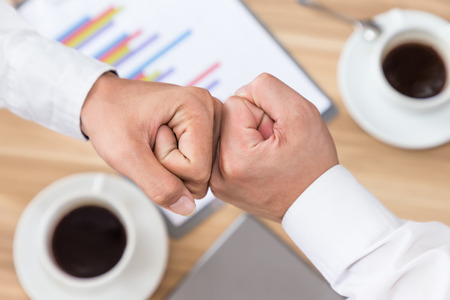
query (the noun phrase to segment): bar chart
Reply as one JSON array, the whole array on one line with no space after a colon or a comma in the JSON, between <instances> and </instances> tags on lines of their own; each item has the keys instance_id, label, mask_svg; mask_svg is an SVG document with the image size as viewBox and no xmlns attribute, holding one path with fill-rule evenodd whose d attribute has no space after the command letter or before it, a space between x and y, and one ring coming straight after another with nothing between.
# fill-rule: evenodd
<instances>
[{"instance_id":1,"label":"bar chart","mask_svg":"<svg viewBox=\"0 0 450 300\"><path fill-rule=\"evenodd\" d=\"M196 86L208 89L214 96L224 101L240 87L248 83L261 73L267 72L276 76L308 98L323 112L331 106L331 102L266 30L240 0L87 0L28 0L21 7L19 12L28 22L42 34L80 52L114 66L121 77L130 79L171 83L186 86Z\"/></svg>"},{"instance_id":2,"label":"bar chart","mask_svg":"<svg viewBox=\"0 0 450 300\"><path fill-rule=\"evenodd\" d=\"M237 89L253 80L259 74L265 72L271 73L298 91L317 106L322 114L332 106L328 98L265 29L240 0L51 0L29 0L19 9L22 16L43 35L94 58L114 66L120 76L128 79L171 83L186 86L198 86L209 90L212 95L223 101L233 94ZM165 214L177 225L182 224L187 219L164 210ZM210 192L205 198L197 201L199 210L212 200L213 196Z\"/></svg>"},{"instance_id":3,"label":"bar chart","mask_svg":"<svg viewBox=\"0 0 450 300\"><path fill-rule=\"evenodd\" d=\"M182 66L166 65L168 66L152 67L155 63L176 48L181 47L194 34L192 29L183 29L162 44L156 45L162 34L156 30L147 28L142 29L137 26L132 32L128 28L124 28L118 20L125 9L111 5L97 13L87 13L69 24L54 36L55 40L65 45L76 49L90 56L115 67L121 76L129 79L160 82L169 80ZM214 76L214 72L221 66L220 61L216 60L206 67L179 84L190 86L199 85L211 91L220 83L219 78Z\"/></svg>"}]
</instances>

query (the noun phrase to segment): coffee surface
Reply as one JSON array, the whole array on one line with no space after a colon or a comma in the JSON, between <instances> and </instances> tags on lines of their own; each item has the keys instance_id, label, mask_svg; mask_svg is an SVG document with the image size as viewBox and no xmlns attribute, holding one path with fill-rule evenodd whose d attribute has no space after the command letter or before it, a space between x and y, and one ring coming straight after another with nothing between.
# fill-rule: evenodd
<instances>
[{"instance_id":1,"label":"coffee surface","mask_svg":"<svg viewBox=\"0 0 450 300\"><path fill-rule=\"evenodd\" d=\"M65 272L73 276L81 278L86 278L95 277L105 273L114 267L118 263L121 258L125 248L127 239L125 229L121 222L114 213L105 208L93 205L91 206L83 206L73 210L61 219L54 232L52 240L52 250L54 259L60 268Z\"/></svg>"},{"instance_id":2,"label":"coffee surface","mask_svg":"<svg viewBox=\"0 0 450 300\"><path fill-rule=\"evenodd\" d=\"M447 79L445 63L437 52L432 47L418 43L407 43L398 46L391 50L383 61L383 71L388 82L399 92L410 97L420 99L428 98L439 94L443 89Z\"/></svg>"}]
</instances>

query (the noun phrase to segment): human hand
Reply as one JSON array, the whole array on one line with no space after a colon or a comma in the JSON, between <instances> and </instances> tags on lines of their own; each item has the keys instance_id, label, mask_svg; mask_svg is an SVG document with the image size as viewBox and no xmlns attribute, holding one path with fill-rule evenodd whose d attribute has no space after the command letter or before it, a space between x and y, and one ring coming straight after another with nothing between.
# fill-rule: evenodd
<instances>
[{"instance_id":1,"label":"human hand","mask_svg":"<svg viewBox=\"0 0 450 300\"><path fill-rule=\"evenodd\" d=\"M205 89L152 82L146 82L122 79L111 73L106 73L99 78L91 90L83 106L81 115L82 131L89 137L96 152L112 167L136 183L153 202L174 212L183 215L189 215L195 212L194 198L203 198L207 191L219 133L222 102L212 97Z\"/></svg>"},{"instance_id":2,"label":"human hand","mask_svg":"<svg viewBox=\"0 0 450 300\"><path fill-rule=\"evenodd\" d=\"M223 106L219 152L214 165L210 182L211 188L216 197L253 214L280 222L288 208L302 193L305 189L327 170L338 163L337 153L331 136L316 107L289 87L271 75L262 74L248 85L238 90L237 95L229 98Z\"/></svg>"}]
</instances>

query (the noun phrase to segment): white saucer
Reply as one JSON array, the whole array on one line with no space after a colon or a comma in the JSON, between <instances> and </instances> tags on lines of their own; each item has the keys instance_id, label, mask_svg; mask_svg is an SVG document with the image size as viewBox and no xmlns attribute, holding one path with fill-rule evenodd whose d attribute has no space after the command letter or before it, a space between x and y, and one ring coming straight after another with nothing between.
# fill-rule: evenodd
<instances>
[{"instance_id":1,"label":"white saucer","mask_svg":"<svg viewBox=\"0 0 450 300\"><path fill-rule=\"evenodd\" d=\"M148 298L157 288L164 274L168 259L168 238L166 226L160 213L154 205L134 184L120 177L99 173L86 173L66 177L52 184L40 192L30 203L22 215L16 230L14 244L14 261L16 272L22 286L31 299L59 300L104 299L113 300L134 299L139 300ZM111 195L123 203L132 219L136 230L136 246L133 255L121 273L110 281L96 287L79 289L62 284L46 271L37 254L37 232L42 221L42 216L53 202L62 195L71 191L88 192L93 190L100 191L105 195ZM99 176L101 179L101 186L97 185Z\"/></svg>"},{"instance_id":2,"label":"white saucer","mask_svg":"<svg viewBox=\"0 0 450 300\"><path fill-rule=\"evenodd\" d=\"M345 45L339 61L338 76L339 86L344 103L350 115L364 130L376 138L393 146L409 149L423 149L438 146L450 141L450 101L436 109L427 111L417 111L400 106L383 96L377 88L371 77L371 59L374 54L374 46L377 41L369 42L363 39L361 30L355 30ZM423 18L434 19L442 23L442 19L424 12L409 10L394 9L378 16L375 19L382 29L388 29L395 23L415 24Z\"/></svg>"}]
</instances>

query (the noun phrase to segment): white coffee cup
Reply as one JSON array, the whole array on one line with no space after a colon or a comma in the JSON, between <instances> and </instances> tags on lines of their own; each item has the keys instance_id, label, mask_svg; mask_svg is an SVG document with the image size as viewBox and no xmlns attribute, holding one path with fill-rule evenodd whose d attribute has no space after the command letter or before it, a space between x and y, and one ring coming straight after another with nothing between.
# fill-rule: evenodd
<instances>
[{"instance_id":1,"label":"white coffee cup","mask_svg":"<svg viewBox=\"0 0 450 300\"><path fill-rule=\"evenodd\" d=\"M373 81L377 88L383 96L406 109L410 109L418 111L427 111L439 108L442 105L450 100L450 37L449 39L450 26L448 22L435 15L421 11L409 11L406 15L402 10L394 9L389 12L390 24L382 28L382 33L377 40L373 42L373 54L371 57L370 67ZM404 95L395 89L387 80L382 67L385 58L391 50L401 45L409 44L410 43L415 43L430 47L436 51L441 58L445 65L446 73L446 82L443 88L437 95L427 98L415 98Z\"/></svg>"},{"instance_id":2,"label":"white coffee cup","mask_svg":"<svg viewBox=\"0 0 450 300\"><path fill-rule=\"evenodd\" d=\"M47 209L42 217L42 222L38 230L37 241L37 246L38 256L44 270L50 274L55 280L66 286L81 289L90 289L104 286L111 282L125 270L134 252L136 244L136 229L133 224L131 217L121 202L110 195L106 196L100 191L94 190L89 191L77 192L76 191L65 194L54 200L52 206ZM55 229L63 218L69 213L76 209L85 206L96 206L107 209L117 217L123 226L126 234L126 246L120 259L115 266L108 271L96 277L84 278L76 277L67 273L60 268L54 258L51 245ZM102 177L97 177L97 180L101 181Z\"/></svg>"}]
</instances>

